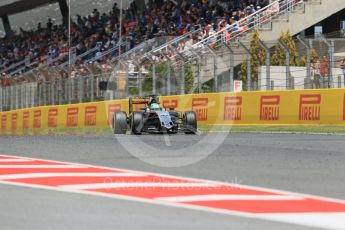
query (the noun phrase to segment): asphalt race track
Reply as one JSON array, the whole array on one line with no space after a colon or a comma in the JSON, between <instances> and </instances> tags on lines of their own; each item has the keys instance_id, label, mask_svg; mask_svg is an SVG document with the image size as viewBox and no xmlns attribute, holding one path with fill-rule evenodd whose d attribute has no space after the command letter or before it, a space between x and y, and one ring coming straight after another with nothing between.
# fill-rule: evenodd
<instances>
[{"instance_id":1,"label":"asphalt race track","mask_svg":"<svg viewBox=\"0 0 345 230\"><path fill-rule=\"evenodd\" d=\"M345 200L345 136L288 134L233 134L227 135L210 134L198 136L188 136L182 135L172 136L144 135L139 137L123 136L116 137L109 135L98 136L94 135L82 136L34 136L0 137L0 155L9 155L109 167L201 179L287 191ZM249 218L175 207L88 195L9 185L0 183L0 217L1 229L134 229L262 229L317 229L311 227ZM213 153L198 154L203 149L211 149ZM142 152L144 143L153 148ZM127 145L134 145L136 149Z\"/></svg>"}]
</instances>

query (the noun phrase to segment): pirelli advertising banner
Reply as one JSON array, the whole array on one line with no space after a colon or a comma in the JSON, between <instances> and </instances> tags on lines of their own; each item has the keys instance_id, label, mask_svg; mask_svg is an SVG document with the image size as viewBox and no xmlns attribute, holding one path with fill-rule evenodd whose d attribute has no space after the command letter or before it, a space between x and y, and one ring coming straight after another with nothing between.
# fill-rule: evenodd
<instances>
[{"instance_id":1,"label":"pirelli advertising banner","mask_svg":"<svg viewBox=\"0 0 345 230\"><path fill-rule=\"evenodd\" d=\"M320 90L288 91L254 92L207 94L164 97L163 104L175 104L177 110L192 110L196 112L200 124L215 125L285 125L340 125L345 124L345 89L335 89L333 90Z\"/></svg>"},{"instance_id":2,"label":"pirelli advertising banner","mask_svg":"<svg viewBox=\"0 0 345 230\"><path fill-rule=\"evenodd\" d=\"M345 124L345 89L331 89L329 90L278 91L205 94L187 95L160 97L161 106L167 109L174 109L178 111L196 111L199 125L320 125L341 125ZM112 114L117 111L128 111L128 100L111 101L57 106L41 107L5 112L0 112L0 134L10 134L32 132L43 130L48 130L72 128L110 127L112 119ZM136 106L134 109L139 110L141 106Z\"/></svg>"},{"instance_id":3,"label":"pirelli advertising banner","mask_svg":"<svg viewBox=\"0 0 345 230\"><path fill-rule=\"evenodd\" d=\"M115 111L128 110L128 102L124 100L117 101L113 101L90 103L55 106L41 107L5 112L0 112L0 134L32 133L39 133L43 130L48 130L72 128L108 127L111 123L111 116Z\"/></svg>"}]
</instances>

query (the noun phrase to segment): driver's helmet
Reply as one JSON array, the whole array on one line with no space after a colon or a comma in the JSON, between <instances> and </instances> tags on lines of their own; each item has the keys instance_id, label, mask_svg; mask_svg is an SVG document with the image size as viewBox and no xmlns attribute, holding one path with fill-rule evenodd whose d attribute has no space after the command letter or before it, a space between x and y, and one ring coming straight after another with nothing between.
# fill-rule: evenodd
<instances>
[{"instance_id":1,"label":"driver's helmet","mask_svg":"<svg viewBox=\"0 0 345 230\"><path fill-rule=\"evenodd\" d=\"M153 110L159 110L160 108L159 104L157 103L153 103L150 105L150 109Z\"/></svg>"}]
</instances>

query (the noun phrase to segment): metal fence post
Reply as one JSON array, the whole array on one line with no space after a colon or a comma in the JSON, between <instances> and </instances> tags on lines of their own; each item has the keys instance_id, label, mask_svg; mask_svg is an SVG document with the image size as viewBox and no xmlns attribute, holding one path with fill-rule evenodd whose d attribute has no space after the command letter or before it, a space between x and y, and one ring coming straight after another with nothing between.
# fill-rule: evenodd
<instances>
[{"instance_id":1,"label":"metal fence post","mask_svg":"<svg viewBox=\"0 0 345 230\"><path fill-rule=\"evenodd\" d=\"M90 79L90 101L93 102L94 102L95 91L94 82L94 75L92 72Z\"/></svg>"},{"instance_id":2,"label":"metal fence post","mask_svg":"<svg viewBox=\"0 0 345 230\"><path fill-rule=\"evenodd\" d=\"M234 63L235 59L234 61L235 54L233 50L229 45L224 42L223 41L223 45L227 48L230 53L229 59L230 58L229 62L230 66L229 73L229 88L230 92L233 92L234 90Z\"/></svg>"},{"instance_id":3,"label":"metal fence post","mask_svg":"<svg viewBox=\"0 0 345 230\"><path fill-rule=\"evenodd\" d=\"M95 80L96 86L96 97L99 98L100 96L100 91L99 86L100 80L99 82L99 78L98 76ZM117 83L118 85L118 82Z\"/></svg>"},{"instance_id":4,"label":"metal fence post","mask_svg":"<svg viewBox=\"0 0 345 230\"><path fill-rule=\"evenodd\" d=\"M73 89L72 91L73 87L73 79L69 78L68 80L67 78L66 84L68 91L68 103L71 104L72 102L72 97Z\"/></svg>"},{"instance_id":5,"label":"metal fence post","mask_svg":"<svg viewBox=\"0 0 345 230\"><path fill-rule=\"evenodd\" d=\"M279 45L284 49L286 58L285 62L286 66L286 89L291 89L292 87L292 85L290 83L290 77L293 77L291 76L290 75L290 53L288 47L280 40L278 40Z\"/></svg>"},{"instance_id":6,"label":"metal fence post","mask_svg":"<svg viewBox=\"0 0 345 230\"><path fill-rule=\"evenodd\" d=\"M169 59L167 62L167 87L166 85L167 89L167 94L168 96L171 95L171 63Z\"/></svg>"},{"instance_id":7,"label":"metal fence post","mask_svg":"<svg viewBox=\"0 0 345 230\"><path fill-rule=\"evenodd\" d=\"M201 61L202 59L198 53L193 49L191 49L191 51L197 58L197 92L200 93L201 93L202 88L201 81Z\"/></svg>"},{"instance_id":8,"label":"metal fence post","mask_svg":"<svg viewBox=\"0 0 345 230\"><path fill-rule=\"evenodd\" d=\"M328 59L329 63L328 74L328 87L331 87L331 81L333 65L333 49L334 43L332 40L331 43L327 41L327 39L323 37L321 37L321 41L322 41L327 45L328 49ZM327 85L324 85L324 87L327 87ZM324 82L324 79L321 80Z\"/></svg>"},{"instance_id":9,"label":"metal fence post","mask_svg":"<svg viewBox=\"0 0 345 230\"><path fill-rule=\"evenodd\" d=\"M155 95L156 95L157 91L156 88L156 66L155 62L153 62L152 69L152 94Z\"/></svg>"},{"instance_id":10,"label":"metal fence post","mask_svg":"<svg viewBox=\"0 0 345 230\"><path fill-rule=\"evenodd\" d=\"M35 96L37 92L38 88L37 87L37 83L31 83L30 86L29 91L30 99L31 99L29 103L28 102L28 107L34 107L35 105Z\"/></svg>"},{"instance_id":11,"label":"metal fence post","mask_svg":"<svg viewBox=\"0 0 345 230\"><path fill-rule=\"evenodd\" d=\"M37 104L34 106L40 106L41 105L41 101L42 89L42 82L38 83L38 85L37 96L36 94L37 98Z\"/></svg>"},{"instance_id":12,"label":"metal fence post","mask_svg":"<svg viewBox=\"0 0 345 230\"><path fill-rule=\"evenodd\" d=\"M22 108L27 108L28 106L28 101L30 100L30 96L29 92L30 94L29 88L30 90L31 83L27 83L26 85L25 83L24 90L24 94L21 95L23 95L22 100Z\"/></svg>"},{"instance_id":13,"label":"metal fence post","mask_svg":"<svg viewBox=\"0 0 345 230\"><path fill-rule=\"evenodd\" d=\"M252 85L251 78L251 54L249 49L239 40L238 39L238 44L244 49L247 55L247 91L251 91L252 90L251 83Z\"/></svg>"},{"instance_id":14,"label":"metal fence post","mask_svg":"<svg viewBox=\"0 0 345 230\"><path fill-rule=\"evenodd\" d=\"M113 100L119 97L120 93L119 91L120 85L120 68L119 68L109 76L108 85L111 80L113 80L114 83L116 83L116 88L115 86L113 90L111 90L111 100ZM105 100L105 92L101 90L98 91L102 93L103 100ZM102 76L102 81L106 80L106 77Z\"/></svg>"},{"instance_id":15,"label":"metal fence post","mask_svg":"<svg viewBox=\"0 0 345 230\"><path fill-rule=\"evenodd\" d=\"M56 87L56 80L55 80L51 82L51 104L54 105L56 104L56 99L55 101L56 97L56 93L57 91L55 87Z\"/></svg>"},{"instance_id":16,"label":"metal fence post","mask_svg":"<svg viewBox=\"0 0 345 230\"><path fill-rule=\"evenodd\" d=\"M16 85L14 87L14 99L15 97L14 101L15 105L14 104L14 109L18 109L19 106L18 105L19 99L18 101L19 96L18 98L19 91L19 87L20 86Z\"/></svg>"},{"instance_id":17,"label":"metal fence post","mask_svg":"<svg viewBox=\"0 0 345 230\"><path fill-rule=\"evenodd\" d=\"M23 83L18 86L20 86L19 95L18 94L19 100L19 107L17 108L21 109L24 108L24 103L26 99L25 95L26 89L25 91L26 87L25 88L26 84L27 83Z\"/></svg>"},{"instance_id":18,"label":"metal fence post","mask_svg":"<svg viewBox=\"0 0 345 230\"><path fill-rule=\"evenodd\" d=\"M13 93L12 91L13 95L13 110L15 110L17 106L17 87L15 84L13 87Z\"/></svg>"},{"instance_id":19,"label":"metal fence post","mask_svg":"<svg viewBox=\"0 0 345 230\"><path fill-rule=\"evenodd\" d=\"M0 107L0 112L4 111L3 110L4 103L3 99L3 95L4 91L2 87L0 85L0 104L1 102Z\"/></svg>"},{"instance_id":20,"label":"metal fence post","mask_svg":"<svg viewBox=\"0 0 345 230\"><path fill-rule=\"evenodd\" d=\"M78 91L79 103L81 103L83 102L84 92L84 81L83 77L79 76L78 81L77 79L78 88L77 86L79 93Z\"/></svg>"},{"instance_id":21,"label":"metal fence post","mask_svg":"<svg viewBox=\"0 0 345 230\"><path fill-rule=\"evenodd\" d=\"M46 106L47 106L47 97L48 99L47 95L48 91L47 93L47 82L44 80L42 84L43 84L43 105Z\"/></svg>"},{"instance_id":22,"label":"metal fence post","mask_svg":"<svg viewBox=\"0 0 345 230\"><path fill-rule=\"evenodd\" d=\"M61 105L62 103L62 96L64 91L63 88L64 90L63 83L63 79L60 77L58 80L58 99L57 97L58 101L58 105Z\"/></svg>"},{"instance_id":23,"label":"metal fence post","mask_svg":"<svg viewBox=\"0 0 345 230\"><path fill-rule=\"evenodd\" d=\"M126 99L128 97L130 92L129 91L129 67L128 69L125 65L125 72L126 70L125 76L126 80L125 95Z\"/></svg>"},{"instance_id":24,"label":"metal fence post","mask_svg":"<svg viewBox=\"0 0 345 230\"><path fill-rule=\"evenodd\" d=\"M9 100L10 105L10 109L13 110L14 110L15 106L14 108L14 99L15 101L14 92L14 86L11 86L10 89L10 102Z\"/></svg>"},{"instance_id":25,"label":"metal fence post","mask_svg":"<svg viewBox=\"0 0 345 230\"><path fill-rule=\"evenodd\" d=\"M197 85L198 93L201 93L202 91L201 75L201 57L198 57L197 62L198 62L197 65Z\"/></svg>"},{"instance_id":26,"label":"metal fence post","mask_svg":"<svg viewBox=\"0 0 345 230\"><path fill-rule=\"evenodd\" d=\"M306 49L306 53L307 61L306 65L307 69L307 89L313 88L311 86L311 57L310 53L311 51L311 47L302 39L300 35L298 35L297 38L300 42Z\"/></svg>"},{"instance_id":27,"label":"metal fence post","mask_svg":"<svg viewBox=\"0 0 345 230\"><path fill-rule=\"evenodd\" d=\"M20 92L19 93L20 89L20 85L16 85L15 88L15 109L19 109L19 100L20 96L19 98Z\"/></svg>"},{"instance_id":28,"label":"metal fence post","mask_svg":"<svg viewBox=\"0 0 345 230\"><path fill-rule=\"evenodd\" d=\"M161 54L166 58L167 62L166 64L167 70L166 88L166 95L171 95L171 60L168 56L163 53Z\"/></svg>"},{"instance_id":29,"label":"metal fence post","mask_svg":"<svg viewBox=\"0 0 345 230\"><path fill-rule=\"evenodd\" d=\"M185 61L183 56L180 52L176 51L178 56L179 56L182 62L181 73L181 83L180 94L183 95L185 94Z\"/></svg>"},{"instance_id":30,"label":"metal fence post","mask_svg":"<svg viewBox=\"0 0 345 230\"><path fill-rule=\"evenodd\" d=\"M271 69L271 57L270 50L266 44L261 40L259 38L259 43L264 50L265 48L266 56L265 64L266 66L266 90L271 90L271 85L270 87L271 82L271 78L270 76L271 72L270 67Z\"/></svg>"},{"instance_id":31,"label":"metal fence post","mask_svg":"<svg viewBox=\"0 0 345 230\"><path fill-rule=\"evenodd\" d=\"M183 95L185 94L185 62L183 59L182 62L183 63L181 69L181 87L180 94Z\"/></svg>"},{"instance_id":32,"label":"metal fence post","mask_svg":"<svg viewBox=\"0 0 345 230\"><path fill-rule=\"evenodd\" d=\"M142 71L140 67L139 69L139 73L138 82L139 91L139 95L141 98L143 94L142 79Z\"/></svg>"},{"instance_id":33,"label":"metal fence post","mask_svg":"<svg viewBox=\"0 0 345 230\"><path fill-rule=\"evenodd\" d=\"M52 86L52 82L46 82L46 87L47 93L46 102L47 104L45 105L51 105L52 91L51 93Z\"/></svg>"},{"instance_id":34,"label":"metal fence post","mask_svg":"<svg viewBox=\"0 0 345 230\"><path fill-rule=\"evenodd\" d=\"M328 79L330 88L334 87L333 86L333 69L335 64L334 61L334 51L335 53L334 48L335 50L334 40L331 40L331 44L329 56L330 56L329 59L330 64L329 65L329 70Z\"/></svg>"},{"instance_id":35,"label":"metal fence post","mask_svg":"<svg viewBox=\"0 0 345 230\"><path fill-rule=\"evenodd\" d=\"M12 109L12 102L11 104L12 96L12 88L11 86L6 88L7 92L7 100L6 104L7 104L6 110L8 110Z\"/></svg>"},{"instance_id":36,"label":"metal fence post","mask_svg":"<svg viewBox=\"0 0 345 230\"><path fill-rule=\"evenodd\" d=\"M213 69L212 67L213 73L212 71L214 82L214 92L218 92L219 88L218 82L217 69L217 64L216 66L217 61L217 59L216 61L217 56L212 49L209 46L207 47L211 54L213 58Z\"/></svg>"},{"instance_id":37,"label":"metal fence post","mask_svg":"<svg viewBox=\"0 0 345 230\"><path fill-rule=\"evenodd\" d=\"M10 89L11 88L7 87L5 89L5 106L6 104L5 110L8 110L10 107Z\"/></svg>"},{"instance_id":38,"label":"metal fence post","mask_svg":"<svg viewBox=\"0 0 345 230\"><path fill-rule=\"evenodd\" d=\"M29 108L32 100L33 100L32 95L32 87L33 83L29 83L27 86L26 92L26 96L25 105L24 104L25 108Z\"/></svg>"},{"instance_id":39,"label":"metal fence post","mask_svg":"<svg viewBox=\"0 0 345 230\"><path fill-rule=\"evenodd\" d=\"M7 110L8 104L8 88L4 88L2 89L3 91L3 97L2 110L5 111Z\"/></svg>"}]
</instances>

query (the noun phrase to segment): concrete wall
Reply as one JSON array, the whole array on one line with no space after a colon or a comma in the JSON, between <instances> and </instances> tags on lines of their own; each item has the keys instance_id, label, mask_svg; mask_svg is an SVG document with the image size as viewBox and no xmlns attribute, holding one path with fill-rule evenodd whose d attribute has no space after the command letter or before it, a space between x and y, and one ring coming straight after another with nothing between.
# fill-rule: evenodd
<instances>
[{"instance_id":1,"label":"concrete wall","mask_svg":"<svg viewBox=\"0 0 345 230\"><path fill-rule=\"evenodd\" d=\"M305 4L305 11L302 5L298 6L296 10L288 15L284 15L272 22L272 30L264 30L260 31L261 37L262 40L268 42L277 40L280 36L281 32L289 29L294 36L307 28L327 18L331 15L345 9L345 0L322 0L322 4L318 3L315 0ZM225 49L216 51L220 58L217 58L217 75L227 76L229 71L230 53ZM212 79L213 63L212 57L208 56L202 68L201 74L202 78L202 83ZM246 57L244 50L233 44L233 49L235 53L235 66L239 65ZM245 42L249 40L251 36L250 32L249 34L240 39ZM268 44L269 47L274 46L272 42ZM289 18L289 20L283 20Z\"/></svg>"},{"instance_id":2,"label":"concrete wall","mask_svg":"<svg viewBox=\"0 0 345 230\"><path fill-rule=\"evenodd\" d=\"M305 13L299 11L290 15L288 21L278 21L273 24L273 31L263 31L261 36L264 41L268 41L277 39L282 31L290 30L292 34L297 34L334 14L344 9L345 7L345 0L321 0L322 4L312 3L314 4L305 4Z\"/></svg>"}]
</instances>

